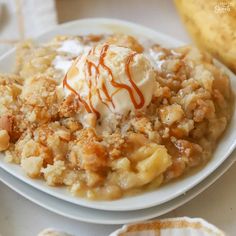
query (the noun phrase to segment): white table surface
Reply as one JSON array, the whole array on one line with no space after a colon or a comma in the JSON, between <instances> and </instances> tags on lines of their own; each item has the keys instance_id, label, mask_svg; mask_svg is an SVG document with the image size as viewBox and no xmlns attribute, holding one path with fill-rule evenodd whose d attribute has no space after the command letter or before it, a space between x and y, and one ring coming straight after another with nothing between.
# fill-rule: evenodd
<instances>
[{"instance_id":1,"label":"white table surface","mask_svg":"<svg viewBox=\"0 0 236 236\"><path fill-rule=\"evenodd\" d=\"M53 213L38 206L25 199L10 189L0 182L0 234L3 236L36 236L39 231L45 228L51 227L64 230L76 236L106 236L113 231L121 226L116 225L112 226L89 224L68 219ZM175 10L171 0L101 0L98 1L86 0L75 1L71 0L66 3L74 3L73 10L73 18L75 18L75 13L78 9L78 18L89 17L114 17L133 21L147 26L170 35L185 42L190 42L190 41L183 27ZM236 176L236 164L234 164L227 173L222 176L217 182L197 197L188 203L165 215L161 218L168 217L184 216L197 217L201 217L216 225L225 231L228 235L232 236L236 235L236 186L235 182Z\"/></svg>"}]
</instances>

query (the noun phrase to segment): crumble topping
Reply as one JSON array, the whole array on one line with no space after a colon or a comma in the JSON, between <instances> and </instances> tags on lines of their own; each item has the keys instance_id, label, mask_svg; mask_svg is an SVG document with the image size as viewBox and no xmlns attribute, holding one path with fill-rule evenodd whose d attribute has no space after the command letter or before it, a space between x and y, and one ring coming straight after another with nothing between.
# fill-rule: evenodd
<instances>
[{"instance_id":1,"label":"crumble topping","mask_svg":"<svg viewBox=\"0 0 236 236\"><path fill-rule=\"evenodd\" d=\"M168 49L156 44L151 46L141 45L136 38L126 35L91 35L87 36L60 36L43 45L35 45L31 42L26 42L18 47L16 69L14 74L0 75L0 151L5 152L5 161L20 164L24 172L31 178L42 178L51 186L65 185L73 195L91 199L110 200L120 198L127 195L157 188L162 184L183 175L191 169L195 167L204 165L211 157L218 141L229 123L233 107L233 99L228 76L216 66L209 55L189 46ZM79 57L85 53L84 60L92 60L88 55L92 48L98 48L93 62L96 63L105 46L112 49L104 65L119 69L114 70L114 81L124 77L123 84L127 83L127 73L124 69L125 62L120 59L118 68L114 57L126 58L130 53L144 60L146 66L141 66L135 61L136 68L130 77L137 85L139 80L134 80L140 76L140 81L147 75L143 70L151 71L151 75L145 78L152 81L150 90L145 90L150 98L141 109L130 109L130 94L125 93L116 102L119 106L121 111L125 106L126 112L109 112L104 116L98 116L95 111L103 112L99 103L94 100L90 104L88 94L83 95L86 89L72 85L75 91L66 96L63 82L68 71ZM103 67L100 76L84 74L82 80L105 80L108 91L112 77ZM102 94L102 102L112 104L108 95ZM89 103L90 110L86 110L82 99ZM139 98L136 93L133 100L137 102ZM87 70L87 61L81 69ZM75 77L75 84L82 77ZM93 88L98 94L95 84ZM119 52L125 53L120 56Z\"/></svg>"}]
</instances>

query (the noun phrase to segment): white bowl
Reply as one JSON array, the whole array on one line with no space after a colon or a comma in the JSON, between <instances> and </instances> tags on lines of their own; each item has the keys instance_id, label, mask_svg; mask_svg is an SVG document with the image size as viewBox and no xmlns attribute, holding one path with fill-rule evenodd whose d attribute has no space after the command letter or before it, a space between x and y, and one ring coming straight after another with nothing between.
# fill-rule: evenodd
<instances>
[{"instance_id":1,"label":"white bowl","mask_svg":"<svg viewBox=\"0 0 236 236\"><path fill-rule=\"evenodd\" d=\"M123 236L138 235L138 236L155 235L176 236L184 235L193 236L226 236L223 231L222 231L215 226L211 224L203 219L199 218L179 217L175 218L172 218L156 220L148 222L143 222L126 225L112 233L108 236Z\"/></svg>"},{"instance_id":2,"label":"white bowl","mask_svg":"<svg viewBox=\"0 0 236 236\"><path fill-rule=\"evenodd\" d=\"M20 167L13 164L5 163L1 157L0 160L0 166L5 170L19 179L40 190L53 196L72 203L91 208L112 211L127 211L147 208L158 205L171 200L179 196L194 187L214 171L219 166L224 162L234 149L236 145L236 116L234 112L230 125L221 140L212 158L207 165L198 171L178 180L165 185L154 191L148 192L133 196L113 201L92 201L72 196L67 192L65 188L55 188L47 186L43 180L33 180L25 176ZM71 22L61 25L35 39L39 42L44 42L56 35L69 34L69 35L86 34L112 33L117 32L127 33L139 37L149 39L166 47L174 47L182 45L184 44L170 37L154 31L145 27L131 23L123 21L111 19L105 19L101 18L97 19L93 18L94 19L87 19ZM11 71L14 63L15 49L12 50L0 58L0 72L7 72ZM227 73L230 77L233 90L236 91L236 78L234 74L224 66L218 63Z\"/></svg>"}]
</instances>

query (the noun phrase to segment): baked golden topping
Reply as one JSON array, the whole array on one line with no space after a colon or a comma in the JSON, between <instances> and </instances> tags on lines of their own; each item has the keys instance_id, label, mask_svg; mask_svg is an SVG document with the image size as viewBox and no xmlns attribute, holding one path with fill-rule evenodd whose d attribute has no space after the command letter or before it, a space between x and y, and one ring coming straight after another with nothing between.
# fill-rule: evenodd
<instances>
[{"instance_id":1,"label":"baked golden topping","mask_svg":"<svg viewBox=\"0 0 236 236\"><path fill-rule=\"evenodd\" d=\"M34 46L27 42L18 49L17 58L17 72L12 75L0 75L0 151L5 152L5 161L20 164L25 173L32 178L43 178L50 186L67 185L72 194L93 199L117 199L129 194L154 189L165 183L182 175L194 167L203 165L210 159L217 143L232 117L233 99L228 76L214 64L210 56L194 48L188 47L169 49L156 45L149 46L140 44L136 38L126 35L94 35L90 36L60 36L45 45Z\"/></svg>"}]
</instances>

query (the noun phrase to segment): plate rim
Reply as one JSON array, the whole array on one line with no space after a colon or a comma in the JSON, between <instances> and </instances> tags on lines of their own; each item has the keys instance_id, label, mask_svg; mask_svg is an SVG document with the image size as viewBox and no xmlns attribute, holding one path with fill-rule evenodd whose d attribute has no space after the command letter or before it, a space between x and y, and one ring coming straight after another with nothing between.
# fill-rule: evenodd
<instances>
[{"instance_id":1,"label":"plate rim","mask_svg":"<svg viewBox=\"0 0 236 236\"><path fill-rule=\"evenodd\" d=\"M88 219L83 216L79 217L69 213L62 212L62 210L59 210L52 206L48 206L48 204L41 201L40 195L46 195L48 200L48 198L48 194L34 188L33 189L36 192L35 197L29 196L29 194L24 193L25 188L32 192L32 187L18 179L10 174L6 171L0 169L0 181L6 185L11 189L19 194L28 200L43 208L62 216L66 217L70 219L77 220L82 222L99 224L114 225L124 224L137 222L146 220L158 217L171 211L185 204L190 201L204 191L210 186L214 183L232 167L232 165L236 163L236 149L226 161L205 179L200 183L188 191L187 193L165 203L161 204L161 206L166 205L160 212L158 212L160 205L151 208L143 209L134 211L136 218L131 218L127 219L127 217L123 219L115 220L109 216L107 220L97 220L98 212L102 212L100 210L88 208L71 203L67 202L66 203L67 204L71 205L75 208L89 210L96 214L96 220ZM59 203L65 204L63 200L56 198L50 195L49 197L55 204L55 200ZM20 183L21 187L19 188L14 186L14 183L9 183L9 179L6 178L12 178L13 181ZM141 217L137 213L142 211L146 211L145 215ZM148 215L148 211L152 209L154 213ZM117 211L110 211L107 213L117 214ZM127 213L122 211L122 214L124 215ZM178 202L176 205L176 200ZM5 177L2 176L5 175Z\"/></svg>"}]
</instances>

